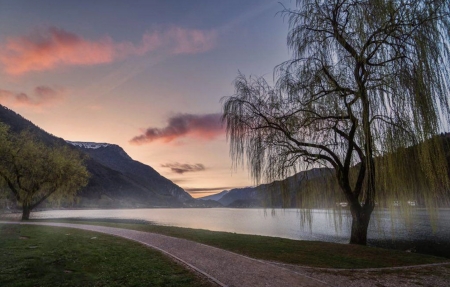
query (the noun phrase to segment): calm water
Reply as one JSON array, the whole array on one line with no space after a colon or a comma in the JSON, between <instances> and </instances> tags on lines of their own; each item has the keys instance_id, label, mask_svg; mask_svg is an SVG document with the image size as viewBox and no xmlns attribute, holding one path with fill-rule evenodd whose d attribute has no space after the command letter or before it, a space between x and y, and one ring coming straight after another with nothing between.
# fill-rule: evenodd
<instances>
[{"instance_id":1,"label":"calm water","mask_svg":"<svg viewBox=\"0 0 450 287\"><path fill-rule=\"evenodd\" d=\"M307 225L301 225L302 220L301 212L295 209L281 209L275 210L249 209L211 208L209 209L131 209L109 210L60 210L37 212L31 214L32 219L71 218L109 218L143 220L165 225L205 229L209 230L261 235L287 238L301 240L317 240L343 243L348 242L350 231L350 222L348 214L343 215L340 224L342 228L335 228L335 218L331 212L326 210L315 210L311 213L313 221L311 228ZM393 216L387 211L376 211L373 216L369 230L369 239L421 240L436 241L448 241L450 237L450 209L440 209L438 213L438 220L434 222L433 228L428 215L425 209L415 209L411 217L411 224L407 224L397 216Z\"/></svg>"}]
</instances>

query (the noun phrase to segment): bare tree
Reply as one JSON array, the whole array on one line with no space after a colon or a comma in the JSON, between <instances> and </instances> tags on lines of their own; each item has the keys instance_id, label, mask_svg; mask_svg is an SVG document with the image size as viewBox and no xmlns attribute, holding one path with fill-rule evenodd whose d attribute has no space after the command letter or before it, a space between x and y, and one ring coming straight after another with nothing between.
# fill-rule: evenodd
<instances>
[{"instance_id":1,"label":"bare tree","mask_svg":"<svg viewBox=\"0 0 450 287\"><path fill-rule=\"evenodd\" d=\"M449 121L448 95L450 84L449 70L450 6L446 0L299 0L295 10L285 9L282 14L289 19L290 29L287 42L293 57L275 68L276 84L272 87L262 78L247 78L240 74L235 81L236 95L225 99L223 118L226 123L232 158L235 163L242 163L245 157L250 165L252 178L270 180L283 178L292 172L313 165L329 166L334 168L339 186L350 206L352 221L350 244L366 244L368 224L377 199L381 201L380 195L394 198L405 194L405 189L395 177L420 173L430 192L427 197L430 205L448 185L447 167L441 142L434 136L446 128ZM420 144L420 148L414 155L416 166L411 165L411 157L405 158L404 148Z\"/></svg>"}]
</instances>

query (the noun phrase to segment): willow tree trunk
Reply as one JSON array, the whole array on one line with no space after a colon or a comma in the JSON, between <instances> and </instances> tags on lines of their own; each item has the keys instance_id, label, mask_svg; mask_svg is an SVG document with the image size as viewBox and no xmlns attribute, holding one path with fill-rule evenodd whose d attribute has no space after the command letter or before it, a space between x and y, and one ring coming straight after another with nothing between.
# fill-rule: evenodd
<instances>
[{"instance_id":1,"label":"willow tree trunk","mask_svg":"<svg viewBox=\"0 0 450 287\"><path fill-rule=\"evenodd\" d=\"M31 206L30 206L26 204L23 205L22 220L29 220L30 215L31 211Z\"/></svg>"},{"instance_id":2,"label":"willow tree trunk","mask_svg":"<svg viewBox=\"0 0 450 287\"><path fill-rule=\"evenodd\" d=\"M366 168L370 172L367 172L368 181L367 186L366 197L363 203L360 203L358 198L354 198L350 203L350 208L352 217L351 236L350 240L350 244L367 245L367 235L368 227L372 213L374 209L375 205L375 168L374 161L369 159Z\"/></svg>"},{"instance_id":3,"label":"willow tree trunk","mask_svg":"<svg viewBox=\"0 0 450 287\"><path fill-rule=\"evenodd\" d=\"M352 221L351 231L350 244L354 244L365 245L367 244L367 237L368 227L373 208L365 208L358 205L356 206L351 205L350 208L351 209Z\"/></svg>"}]
</instances>

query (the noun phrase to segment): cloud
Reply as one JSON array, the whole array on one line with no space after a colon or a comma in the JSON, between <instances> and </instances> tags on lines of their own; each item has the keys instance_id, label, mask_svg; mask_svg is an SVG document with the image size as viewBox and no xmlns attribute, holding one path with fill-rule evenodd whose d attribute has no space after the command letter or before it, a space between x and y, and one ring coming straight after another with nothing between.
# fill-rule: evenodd
<instances>
[{"instance_id":1,"label":"cloud","mask_svg":"<svg viewBox=\"0 0 450 287\"><path fill-rule=\"evenodd\" d=\"M188 30L177 27L174 27L168 31L168 32L165 36L166 40L170 41L174 41L173 50L173 54L193 54L205 52L212 49L214 46L217 33L213 31L206 32L201 30Z\"/></svg>"},{"instance_id":2,"label":"cloud","mask_svg":"<svg viewBox=\"0 0 450 287\"><path fill-rule=\"evenodd\" d=\"M195 164L183 164L176 162L175 163L171 163L160 165L163 167L170 168L172 172L180 174L182 174L186 172L196 172L205 170L205 166L204 165L199 163Z\"/></svg>"},{"instance_id":3,"label":"cloud","mask_svg":"<svg viewBox=\"0 0 450 287\"><path fill-rule=\"evenodd\" d=\"M190 193L212 193L216 191L220 191L227 190L234 188L235 187L213 187L209 188L184 188L184 190Z\"/></svg>"},{"instance_id":4,"label":"cloud","mask_svg":"<svg viewBox=\"0 0 450 287\"><path fill-rule=\"evenodd\" d=\"M212 140L221 135L224 134L225 131L221 123L221 114L206 114L202 115L184 114L179 114L168 119L168 123L166 127L162 128L149 128L141 135L137 136L130 140L131 145L132 144L140 145L150 143L156 140L160 140L166 143L170 142L178 138L187 136L207 140Z\"/></svg>"},{"instance_id":5,"label":"cloud","mask_svg":"<svg viewBox=\"0 0 450 287\"><path fill-rule=\"evenodd\" d=\"M64 66L83 66L110 63L134 55L141 56L149 52L158 50L164 53L173 54L192 54L206 52L214 47L217 34L213 29L208 31L173 27L148 32L143 35L140 43L136 44L127 41L123 42L115 42L111 37L107 36L94 40L89 40L75 34L56 27L52 27L45 29L39 29L26 36L8 38L5 44L0 44L0 62L3 66L5 72L11 75L20 75L32 71L50 70Z\"/></svg>"},{"instance_id":6,"label":"cloud","mask_svg":"<svg viewBox=\"0 0 450 287\"><path fill-rule=\"evenodd\" d=\"M60 88L53 88L46 86L36 86L31 94L27 94L22 92L16 92L5 90L0 89L0 102L3 104L9 104L13 106L32 106L36 107L47 106L52 105L63 99L64 95L64 90Z\"/></svg>"}]
</instances>

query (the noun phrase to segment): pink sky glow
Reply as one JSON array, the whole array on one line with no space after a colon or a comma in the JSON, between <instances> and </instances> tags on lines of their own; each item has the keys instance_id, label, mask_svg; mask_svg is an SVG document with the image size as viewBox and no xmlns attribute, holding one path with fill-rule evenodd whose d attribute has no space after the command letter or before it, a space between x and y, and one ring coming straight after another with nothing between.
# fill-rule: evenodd
<instances>
[{"instance_id":1,"label":"pink sky glow","mask_svg":"<svg viewBox=\"0 0 450 287\"><path fill-rule=\"evenodd\" d=\"M5 105L51 134L71 141L106 142L119 145L134 159L148 165L187 191L195 198L235 187L254 185L245 168L234 169L229 154L229 146L221 119L223 98L234 95L233 82L239 71L247 75L264 76L270 81L275 66L286 60L289 55L286 45L287 23L278 13L283 7L278 0L176 1L128 1L112 0L86 1L19 0L1 2L0 9L0 104ZM292 1L282 0L285 6L293 5Z\"/></svg>"}]
</instances>

